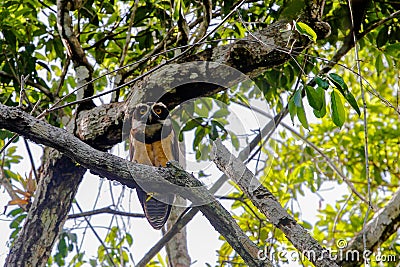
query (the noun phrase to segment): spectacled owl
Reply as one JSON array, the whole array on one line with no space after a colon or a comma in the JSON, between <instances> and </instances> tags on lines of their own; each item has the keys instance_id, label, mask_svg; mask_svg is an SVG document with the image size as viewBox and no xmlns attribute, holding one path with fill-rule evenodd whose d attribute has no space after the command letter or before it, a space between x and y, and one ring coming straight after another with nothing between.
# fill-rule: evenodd
<instances>
[{"instance_id":1,"label":"spectacled owl","mask_svg":"<svg viewBox=\"0 0 400 267\"><path fill-rule=\"evenodd\" d=\"M160 167L166 167L167 162L172 160L179 161L179 156L178 143L176 139L167 107L162 103L148 102L138 104L135 108L132 119L132 127L130 131L130 160L137 163ZM138 187L136 189L138 197L143 209L146 218L154 229L161 229L167 220L171 209L171 204L174 199L174 195L166 192L161 194L157 193L145 192L142 188Z\"/></svg>"}]
</instances>

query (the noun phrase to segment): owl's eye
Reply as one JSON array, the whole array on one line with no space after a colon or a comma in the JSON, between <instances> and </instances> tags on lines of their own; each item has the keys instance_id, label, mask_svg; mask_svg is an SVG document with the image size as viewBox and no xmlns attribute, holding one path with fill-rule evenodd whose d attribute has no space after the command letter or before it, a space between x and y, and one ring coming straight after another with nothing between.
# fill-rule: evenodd
<instances>
[{"instance_id":1,"label":"owl's eye","mask_svg":"<svg viewBox=\"0 0 400 267\"><path fill-rule=\"evenodd\" d=\"M147 109L143 107L143 108L140 109L139 112L142 116L143 115L147 112Z\"/></svg>"},{"instance_id":2,"label":"owl's eye","mask_svg":"<svg viewBox=\"0 0 400 267\"><path fill-rule=\"evenodd\" d=\"M160 115L162 113L162 109L160 108L155 108L154 111L157 115Z\"/></svg>"}]
</instances>

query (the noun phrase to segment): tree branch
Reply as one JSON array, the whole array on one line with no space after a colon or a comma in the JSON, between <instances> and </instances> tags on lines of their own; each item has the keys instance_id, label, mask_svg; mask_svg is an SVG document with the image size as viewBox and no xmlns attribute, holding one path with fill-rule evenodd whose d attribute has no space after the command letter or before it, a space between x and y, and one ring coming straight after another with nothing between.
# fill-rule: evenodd
<instances>
[{"instance_id":1,"label":"tree branch","mask_svg":"<svg viewBox=\"0 0 400 267\"><path fill-rule=\"evenodd\" d=\"M213 95L233 85L238 72L247 79L255 77L271 68L282 64L290 58L289 52L285 52L289 40L296 39L296 47L291 53L301 52L311 44L310 40L296 32L282 31L288 24L284 21L279 21L262 30L252 33L258 40L252 37L240 39L228 45L211 48L197 54L184 57L176 64L171 64L151 74L141 81L136 82L132 88L133 94L127 101L100 106L93 109L80 112L77 119L76 135L90 144L102 145L102 149L107 149L121 141L121 128L124 118L120 112L126 110L128 114L130 109L139 102L154 101L162 101L171 109L187 100ZM198 61L206 61L200 68ZM266 45L260 45L259 40L261 40ZM220 64L225 67L221 68L215 67ZM166 75L173 78L165 79ZM231 66L232 70L227 71ZM218 62L212 64L208 62Z\"/></svg>"},{"instance_id":2,"label":"tree branch","mask_svg":"<svg viewBox=\"0 0 400 267\"><path fill-rule=\"evenodd\" d=\"M125 212L117 210L115 210L110 207L104 207L106 208L102 208L90 211L73 214L68 215L67 219L73 219L95 215L107 213L108 214L118 215L128 217L141 218L145 218L144 214L136 213Z\"/></svg>"},{"instance_id":3,"label":"tree branch","mask_svg":"<svg viewBox=\"0 0 400 267\"><path fill-rule=\"evenodd\" d=\"M196 207L192 207L189 211L180 218L156 244L152 247L140 261L136 266L143 266L147 263L163 248L165 244L175 236L178 232L190 222L199 211ZM239 153L238 158L243 161L248 160L248 155L251 151L255 149L262 139L276 129L276 124L280 118L284 117L287 111L283 111L275 116L274 119L264 126L260 131L243 150ZM214 194L224 183L228 178L224 173L210 189L210 193Z\"/></svg>"},{"instance_id":4,"label":"tree branch","mask_svg":"<svg viewBox=\"0 0 400 267\"><path fill-rule=\"evenodd\" d=\"M281 230L295 247L306 256L311 256L304 252L312 251L316 254L308 258L315 266L338 267L338 265L329 257L329 253L300 225L296 221L280 204L269 190L260 184L251 171L238 159L233 156L222 144L221 140L218 139L214 144L211 154L214 162L220 170L224 172L228 176L233 179L243 192L253 203L269 220L273 225Z\"/></svg>"},{"instance_id":5,"label":"tree branch","mask_svg":"<svg viewBox=\"0 0 400 267\"><path fill-rule=\"evenodd\" d=\"M108 153L96 150L66 131L50 125L45 122L39 120L17 108L9 107L0 104L0 127L17 133L37 143L55 148L73 161L111 180L115 180L131 188L135 187L137 183L154 192L163 192L168 191L178 194L194 203L202 203L203 205L198 207L218 232L225 237L228 242L249 266L261 266L257 259L258 249L254 243L250 241L227 211L203 186L197 179L183 170L175 167L167 168L159 168L130 162ZM48 223L47 220L42 220L39 226L41 230ZM49 207L59 210L59 205L55 204ZM271 266L269 261L262 266ZM53 213L42 215L46 218ZM10 257L18 257L14 254L9 254ZM58 200L55 197L47 196L51 199ZM28 221L35 220L31 217ZM62 210L69 210L67 207ZM39 241L36 245L40 245Z\"/></svg>"},{"instance_id":6,"label":"tree branch","mask_svg":"<svg viewBox=\"0 0 400 267\"><path fill-rule=\"evenodd\" d=\"M355 251L359 251L359 258L354 257L355 261L349 261L352 259L342 259L337 263L344 267L352 267L361 266L364 262L363 254L364 250L363 237L365 233L367 248L371 252L377 249L378 246L389 238L393 234L397 232L397 230L400 226L400 189L398 189L380 211L376 212L373 218L365 225L364 230L356 234L348 243L347 247L343 249L343 255L346 255Z\"/></svg>"},{"instance_id":7,"label":"tree branch","mask_svg":"<svg viewBox=\"0 0 400 267\"><path fill-rule=\"evenodd\" d=\"M71 2L68 0L57 0L57 25L62 41L67 52L68 57L72 60L76 74L77 86L84 84L92 80L93 68L89 62L81 45L76 35L75 35L72 23L72 18L69 13L71 6ZM77 100L92 96L94 92L93 84L89 83L77 92ZM88 101L83 104L79 106L78 111L85 109L90 109L94 107L94 103L92 101Z\"/></svg>"}]
</instances>

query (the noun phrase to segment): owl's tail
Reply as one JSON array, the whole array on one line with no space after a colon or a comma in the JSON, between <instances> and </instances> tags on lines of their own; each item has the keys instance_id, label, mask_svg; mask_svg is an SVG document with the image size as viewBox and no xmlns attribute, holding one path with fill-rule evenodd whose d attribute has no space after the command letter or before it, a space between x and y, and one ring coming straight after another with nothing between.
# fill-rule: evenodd
<instances>
[{"instance_id":1,"label":"owl's tail","mask_svg":"<svg viewBox=\"0 0 400 267\"><path fill-rule=\"evenodd\" d=\"M171 205L165 203L172 203L174 196L170 194L161 197L157 195L158 200L151 196L151 194L145 192L141 188L137 187L136 189L138 197L143 209L145 216L152 227L157 230L161 229L166 222L169 216L171 209ZM165 201L159 201L163 199Z\"/></svg>"}]
</instances>

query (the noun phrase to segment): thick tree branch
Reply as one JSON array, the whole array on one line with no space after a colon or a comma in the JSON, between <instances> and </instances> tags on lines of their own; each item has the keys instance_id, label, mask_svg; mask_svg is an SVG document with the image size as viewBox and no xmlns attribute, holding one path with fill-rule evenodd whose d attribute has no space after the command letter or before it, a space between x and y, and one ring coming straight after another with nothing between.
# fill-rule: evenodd
<instances>
[{"instance_id":1,"label":"thick tree branch","mask_svg":"<svg viewBox=\"0 0 400 267\"><path fill-rule=\"evenodd\" d=\"M121 127L124 117L120 112L126 109L130 105L129 101L99 106L92 110L83 112L79 115L78 122L81 120L89 124L78 123L85 126L84 128L77 127L77 135L83 140L91 144L107 149L121 141ZM255 58L259 56L254 51L250 50L246 55L249 59L242 62L231 62L229 53L236 54L245 48L241 44L240 39L233 44L208 49L195 55L184 58L180 62L190 62L195 60L215 61L239 70L239 64L243 73L251 78L255 77L267 69L280 64L281 60L277 62L266 61L260 60L257 72L247 71L252 68L248 67L249 62L258 62ZM226 88L216 86L212 87L197 88L189 86L180 89L191 92L191 98L206 96L214 94ZM345 42L330 62L326 64L321 73L328 73L339 61L354 45L354 43ZM181 92L174 94L164 95L164 101L169 104L169 108L172 108L188 99L188 93ZM255 33L260 33L264 39L275 40L275 38L282 39L281 32L277 32L270 28L276 27L272 25L265 29ZM373 25L364 32L358 35L356 39L361 39L367 33L379 25L399 16L400 11L396 11L387 18ZM280 59L272 56L286 53L273 50L268 53L261 54L261 59ZM143 91L143 83L139 82L132 87L132 91L137 92ZM158 81L164 79L158 75L153 78ZM307 48L307 44L303 44L303 49ZM316 9L313 14L318 17ZM284 25L278 25L277 28L284 27ZM301 48L300 42L295 43ZM299 47L298 52L302 51ZM180 77L174 77L175 80Z\"/></svg>"},{"instance_id":2,"label":"thick tree branch","mask_svg":"<svg viewBox=\"0 0 400 267\"><path fill-rule=\"evenodd\" d=\"M62 41L67 52L68 57L72 60L76 74L77 86L80 86L92 80L93 68L89 62L81 45L74 31L72 23L72 18L69 12L72 7L73 9L73 2L69 0L57 0L57 25ZM77 92L77 100L79 100L93 95L94 91L92 83L89 83ZM91 101L89 101L79 106L78 110L89 109L93 108L95 104Z\"/></svg>"},{"instance_id":3,"label":"thick tree branch","mask_svg":"<svg viewBox=\"0 0 400 267\"><path fill-rule=\"evenodd\" d=\"M56 149L80 165L108 178L119 182L131 188L135 187L137 182L154 192L163 192L167 191L177 193L195 203L208 203L198 207L214 227L229 243L249 266L262 266L257 259L258 248L243 232L228 212L203 186L198 180L183 170L175 167L167 168L158 168L150 166L137 164L127 161L108 153L96 150L66 131L50 125L33 117L17 108L11 108L0 104L0 127L18 133L33 141ZM53 210L43 214L40 218L36 218L38 229L46 230L45 227L52 226L52 215L57 212ZM57 195L47 195L48 202L52 199L57 200ZM51 209L60 209L60 203L51 205ZM70 203L66 203L62 210L68 212ZM36 246L42 246L41 242L37 239ZM261 264L263 266L271 266L269 262ZM18 257L18 253L9 255L11 257ZM34 221L34 218L29 218L27 222ZM42 262L37 265L30 263L34 266L42 266ZM20 266L25 266L19 260ZM51 179L49 182L58 182ZM37 231L39 235L42 231Z\"/></svg>"},{"instance_id":4,"label":"thick tree branch","mask_svg":"<svg viewBox=\"0 0 400 267\"><path fill-rule=\"evenodd\" d=\"M121 127L123 123L123 117L120 112L132 108L136 103L154 100L160 100L167 104L170 109L187 100L213 95L223 90L234 83L232 76L226 73L226 68L202 68L208 71L199 72L196 68L179 68L179 64L168 66L148 76L143 80L135 83L132 88L133 95L125 102L111 104L100 106L88 111L83 111L78 115L76 135L90 144L98 144L107 149L121 141ZM293 53L300 52L307 48L312 43L307 37L301 36L296 31L282 31L287 28L287 22L280 21L252 34L249 38L240 39L227 45L207 49L197 54L184 57L179 60L180 64L200 61L213 62L229 67L241 73L249 78L253 78L269 69L280 65L290 59L290 51ZM291 50L287 45L295 40L296 47ZM258 43L261 39L263 44Z\"/></svg>"},{"instance_id":5,"label":"thick tree branch","mask_svg":"<svg viewBox=\"0 0 400 267\"><path fill-rule=\"evenodd\" d=\"M281 230L295 247L307 257L307 251L312 251L316 254L308 259L316 266L321 267L331 267L338 266L329 256L326 250L300 225L296 221L280 204L269 190L260 184L253 174L240 160L236 158L223 146L221 141L217 140L214 144L213 149L211 153L215 164L222 171L228 176L233 179L243 192L253 203L269 220L273 225Z\"/></svg>"}]
</instances>

